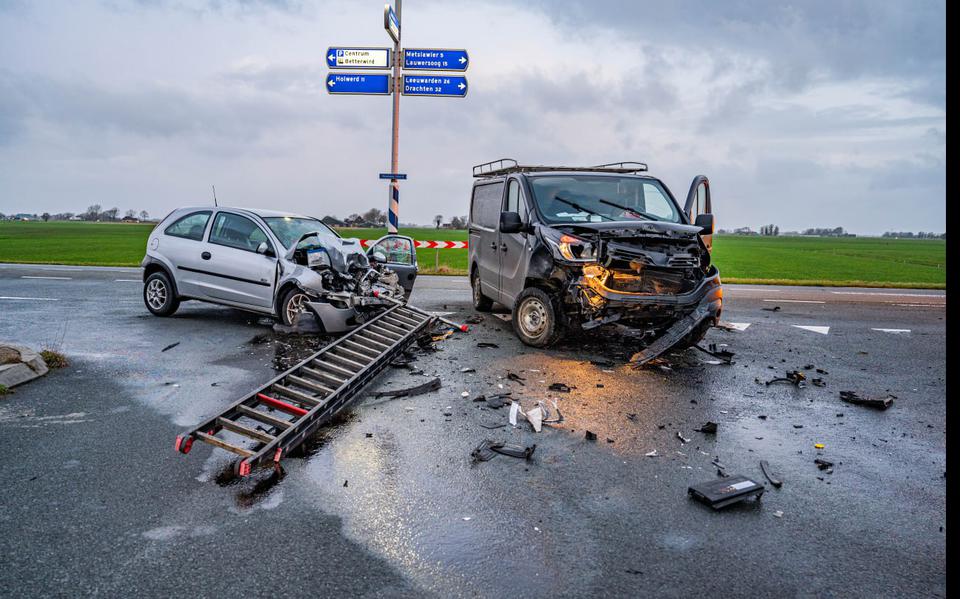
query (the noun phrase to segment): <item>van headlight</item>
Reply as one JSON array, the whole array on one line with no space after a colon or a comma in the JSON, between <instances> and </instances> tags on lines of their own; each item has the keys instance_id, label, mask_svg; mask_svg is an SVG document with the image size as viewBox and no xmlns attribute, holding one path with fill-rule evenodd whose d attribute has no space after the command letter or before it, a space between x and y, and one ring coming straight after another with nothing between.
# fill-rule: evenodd
<instances>
[{"instance_id":1,"label":"van headlight","mask_svg":"<svg viewBox=\"0 0 960 599\"><path fill-rule=\"evenodd\" d=\"M555 256L560 259L570 262L584 263L597 261L596 248L593 243L578 237L567 234L562 234L557 237L547 234L543 236L554 252Z\"/></svg>"}]
</instances>

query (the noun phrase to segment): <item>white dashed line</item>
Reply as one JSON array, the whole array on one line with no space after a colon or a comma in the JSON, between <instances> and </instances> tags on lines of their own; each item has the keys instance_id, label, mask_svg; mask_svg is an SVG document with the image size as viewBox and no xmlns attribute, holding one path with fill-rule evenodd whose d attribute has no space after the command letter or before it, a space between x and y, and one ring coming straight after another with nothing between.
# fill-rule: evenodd
<instances>
[{"instance_id":1,"label":"white dashed line","mask_svg":"<svg viewBox=\"0 0 960 599\"><path fill-rule=\"evenodd\" d=\"M66 277L44 276L22 276L19 278L26 279L35 279L56 280L72 280L72 277Z\"/></svg>"},{"instance_id":2,"label":"white dashed line","mask_svg":"<svg viewBox=\"0 0 960 599\"><path fill-rule=\"evenodd\" d=\"M26 301L60 301L56 298L46 298L28 297L6 296L0 296L0 300Z\"/></svg>"},{"instance_id":3,"label":"white dashed line","mask_svg":"<svg viewBox=\"0 0 960 599\"><path fill-rule=\"evenodd\" d=\"M909 329L899 329L877 328L873 328L870 330L881 332L896 334L910 333L912 331Z\"/></svg>"},{"instance_id":4,"label":"white dashed line","mask_svg":"<svg viewBox=\"0 0 960 599\"><path fill-rule=\"evenodd\" d=\"M946 304L944 303L894 303L893 306L904 307L936 307L945 308Z\"/></svg>"},{"instance_id":5,"label":"white dashed line","mask_svg":"<svg viewBox=\"0 0 960 599\"><path fill-rule=\"evenodd\" d=\"M825 304L825 301L815 300L807 300L785 299L763 299L762 301L766 302L785 303L800 303L821 304Z\"/></svg>"},{"instance_id":6,"label":"white dashed line","mask_svg":"<svg viewBox=\"0 0 960 599\"><path fill-rule=\"evenodd\" d=\"M790 325L796 328L813 332L824 335L829 335L830 326L819 326L797 325Z\"/></svg>"},{"instance_id":7,"label":"white dashed line","mask_svg":"<svg viewBox=\"0 0 960 599\"><path fill-rule=\"evenodd\" d=\"M116 279L113 281L118 282L134 282L138 283L142 281L135 279Z\"/></svg>"},{"instance_id":8,"label":"white dashed line","mask_svg":"<svg viewBox=\"0 0 960 599\"><path fill-rule=\"evenodd\" d=\"M936 298L941 299L947 296L940 294L908 293L882 292L870 292L848 291L832 291L831 294L844 295L854 295L877 296L894 296L903 297L926 298Z\"/></svg>"}]
</instances>

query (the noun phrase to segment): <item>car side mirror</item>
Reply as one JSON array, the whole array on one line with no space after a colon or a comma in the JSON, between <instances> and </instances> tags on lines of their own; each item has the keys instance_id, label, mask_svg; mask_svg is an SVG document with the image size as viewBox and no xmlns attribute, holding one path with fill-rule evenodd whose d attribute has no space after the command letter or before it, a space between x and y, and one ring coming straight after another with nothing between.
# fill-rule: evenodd
<instances>
[{"instance_id":1,"label":"car side mirror","mask_svg":"<svg viewBox=\"0 0 960 599\"><path fill-rule=\"evenodd\" d=\"M373 263L383 264L387 262L387 258L385 254L381 251L377 250L370 254L370 258Z\"/></svg>"},{"instance_id":2,"label":"car side mirror","mask_svg":"<svg viewBox=\"0 0 960 599\"><path fill-rule=\"evenodd\" d=\"M274 257L275 253L267 242L261 242L256 249L256 253L269 257Z\"/></svg>"},{"instance_id":3,"label":"car side mirror","mask_svg":"<svg viewBox=\"0 0 960 599\"><path fill-rule=\"evenodd\" d=\"M524 226L520 216L517 212L501 212L499 225L501 233L516 233L521 232L524 228Z\"/></svg>"},{"instance_id":4,"label":"car side mirror","mask_svg":"<svg viewBox=\"0 0 960 599\"><path fill-rule=\"evenodd\" d=\"M701 229L701 234L706 235L712 235L714 232L714 215L712 214L705 213L697 216L695 220L695 225Z\"/></svg>"}]
</instances>

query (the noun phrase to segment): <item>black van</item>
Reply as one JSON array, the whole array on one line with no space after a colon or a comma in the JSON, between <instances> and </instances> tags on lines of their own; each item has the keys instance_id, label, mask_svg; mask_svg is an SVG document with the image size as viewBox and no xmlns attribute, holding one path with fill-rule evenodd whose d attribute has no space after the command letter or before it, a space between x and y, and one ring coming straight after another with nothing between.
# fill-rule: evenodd
<instances>
[{"instance_id":1,"label":"black van","mask_svg":"<svg viewBox=\"0 0 960 599\"><path fill-rule=\"evenodd\" d=\"M714 224L708 179L701 175L694 179L683 210L663 182L647 174L643 163L626 162L594 167L521 166L513 159L503 159L473 167L474 182L469 219L469 266L475 309L487 312L495 301L511 309L514 330L524 343L538 348L554 342L563 334L616 322L646 331L655 346L694 345L719 319L722 307L722 289L717 268L711 262L711 244Z\"/></svg>"}]
</instances>

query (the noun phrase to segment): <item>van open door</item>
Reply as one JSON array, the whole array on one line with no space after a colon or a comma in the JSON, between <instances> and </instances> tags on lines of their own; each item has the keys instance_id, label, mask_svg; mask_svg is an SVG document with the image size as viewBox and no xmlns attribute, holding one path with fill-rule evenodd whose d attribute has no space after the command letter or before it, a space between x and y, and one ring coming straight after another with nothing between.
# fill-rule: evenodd
<instances>
[{"instance_id":1,"label":"van open door","mask_svg":"<svg viewBox=\"0 0 960 599\"><path fill-rule=\"evenodd\" d=\"M693 180L685 204L684 211L688 218L690 223L702 228L701 237L708 250L712 252L712 238L715 228L714 216L712 210L709 180L705 175L698 175Z\"/></svg>"}]
</instances>

